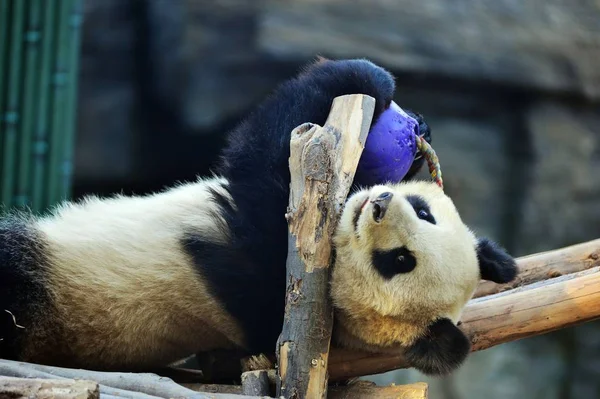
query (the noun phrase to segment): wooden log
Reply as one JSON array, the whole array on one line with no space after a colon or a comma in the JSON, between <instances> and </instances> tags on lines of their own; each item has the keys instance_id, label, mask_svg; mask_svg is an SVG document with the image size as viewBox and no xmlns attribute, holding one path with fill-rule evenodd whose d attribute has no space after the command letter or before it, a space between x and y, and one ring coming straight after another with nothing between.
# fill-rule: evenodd
<instances>
[{"instance_id":1,"label":"wooden log","mask_svg":"<svg viewBox=\"0 0 600 399\"><path fill-rule=\"evenodd\" d=\"M20 399L35 398L46 399L44 398L63 399L99 399L100 395L99 390L99 385L93 381L66 379L47 379L6 377L0 376L0 398Z\"/></svg>"},{"instance_id":2,"label":"wooden log","mask_svg":"<svg viewBox=\"0 0 600 399\"><path fill-rule=\"evenodd\" d=\"M278 395L286 398L325 397L327 390L327 374L329 350L333 318L331 302L328 294L329 266L332 260L332 238L339 215L351 186L360 157L362 153L374 111L374 98L362 95L348 95L334 99L329 117L323 127L311 124L302 125L293 130L290 145L290 169L291 175L289 208L286 216L289 226L286 303L283 329L276 346L280 380Z\"/></svg>"},{"instance_id":3,"label":"wooden log","mask_svg":"<svg viewBox=\"0 0 600 399\"><path fill-rule=\"evenodd\" d=\"M517 277L514 281L506 284L497 284L488 281L484 281L479 285L474 298L493 294L536 282L558 277L563 275L577 272L600 266L600 239L591 241L555 250L544 252L518 258L517 263L519 270Z\"/></svg>"},{"instance_id":4,"label":"wooden log","mask_svg":"<svg viewBox=\"0 0 600 399\"><path fill-rule=\"evenodd\" d=\"M531 285L513 289L511 284L502 285L483 283L479 296L496 292L501 292L505 295L512 295L520 290L534 288L562 281L568 277L555 277L563 273L568 276L579 270L584 270L589 267L600 267L599 260L600 240L594 240L560 249L522 257L517 260L520 268L519 284L529 283ZM355 352L332 348L330 366L330 379L337 380L382 372L403 367L403 358L399 356L374 356L370 354ZM237 378L240 374L239 360L240 356L231 351L224 351L211 356L213 367L216 367L221 378ZM467 309L476 302L475 298L467 305ZM499 293L493 297L498 298ZM464 316L463 322L467 321Z\"/></svg>"},{"instance_id":5,"label":"wooden log","mask_svg":"<svg viewBox=\"0 0 600 399\"><path fill-rule=\"evenodd\" d=\"M175 383L171 379L147 373L105 372L57 367L0 359L0 375L16 377L61 379L62 378L92 380L100 384L100 393L124 398L137 399L148 399L182 397L193 399L250 399L251 397L245 395L215 394L208 395L197 392Z\"/></svg>"},{"instance_id":6,"label":"wooden log","mask_svg":"<svg viewBox=\"0 0 600 399\"><path fill-rule=\"evenodd\" d=\"M4 361L0 359L0 375L24 378L62 379L70 379L60 375L64 369L21 362ZM142 392L134 392L105 385L101 383L99 385L101 399L109 399L112 397L117 397L123 399L161 399L157 396L149 395ZM72 379L83 379L92 380L85 370L80 370L81 377L75 375ZM40 367L43 369L39 370L34 367Z\"/></svg>"},{"instance_id":7,"label":"wooden log","mask_svg":"<svg viewBox=\"0 0 600 399\"><path fill-rule=\"evenodd\" d=\"M588 270L571 274L492 295L478 298L469 302L463 314L460 327L471 339L473 351L483 350L507 342L535 336L559 329L577 325L600 318L600 266ZM402 368L407 366L402 356L378 355L340 350L332 350L329 367L330 379L334 381L360 376L380 373Z\"/></svg>"},{"instance_id":8,"label":"wooden log","mask_svg":"<svg viewBox=\"0 0 600 399\"><path fill-rule=\"evenodd\" d=\"M410 384L402 385L378 386L369 381L359 381L348 386L330 387L329 390L330 394L328 396L329 399L366 399L370 398L379 399L394 399L398 398L407 399L428 399L428 385L422 382Z\"/></svg>"},{"instance_id":9,"label":"wooden log","mask_svg":"<svg viewBox=\"0 0 600 399\"><path fill-rule=\"evenodd\" d=\"M354 398L352 399L369 398L375 398L382 399L386 398L419 399L426 399L428 396L428 385L422 382L403 385L377 386L372 382L361 380L348 385L342 386L330 386L328 389L328 398L333 399ZM238 385L194 384L187 384L188 387L196 391L210 393L229 393L242 394L242 386Z\"/></svg>"},{"instance_id":10,"label":"wooden log","mask_svg":"<svg viewBox=\"0 0 600 399\"><path fill-rule=\"evenodd\" d=\"M256 371L250 371L242 373L241 377L242 389L242 394L250 396L270 396L270 383L268 373L266 370L258 370Z\"/></svg>"}]
</instances>

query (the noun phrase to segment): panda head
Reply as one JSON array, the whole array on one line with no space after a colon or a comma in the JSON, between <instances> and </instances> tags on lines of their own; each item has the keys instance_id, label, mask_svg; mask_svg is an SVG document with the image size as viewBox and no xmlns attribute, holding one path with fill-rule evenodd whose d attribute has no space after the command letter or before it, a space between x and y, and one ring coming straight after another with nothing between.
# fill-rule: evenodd
<instances>
[{"instance_id":1,"label":"panda head","mask_svg":"<svg viewBox=\"0 0 600 399\"><path fill-rule=\"evenodd\" d=\"M350 196L345 206L335 235L336 259L331 278L331 295L346 342L360 341L370 348L388 348L402 346L413 366L429 374L445 374L461 364L470 349L470 342L456 326L464 306L472 296L480 280L484 279L502 283L512 280L516 274L516 265L512 257L490 240L479 238L464 224L452 201L434 182L413 181L397 184L379 185L357 192Z\"/></svg>"}]
</instances>

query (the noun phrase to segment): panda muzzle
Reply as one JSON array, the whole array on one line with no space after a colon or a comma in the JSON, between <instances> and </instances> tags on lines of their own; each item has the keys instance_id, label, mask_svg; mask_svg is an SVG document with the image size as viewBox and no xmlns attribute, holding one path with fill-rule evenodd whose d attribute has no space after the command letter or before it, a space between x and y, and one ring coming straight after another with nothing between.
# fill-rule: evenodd
<instances>
[{"instance_id":1,"label":"panda muzzle","mask_svg":"<svg viewBox=\"0 0 600 399\"><path fill-rule=\"evenodd\" d=\"M378 223L383 219L386 213L393 196L392 192L384 192L371 201L373 205L372 209L374 221Z\"/></svg>"}]
</instances>

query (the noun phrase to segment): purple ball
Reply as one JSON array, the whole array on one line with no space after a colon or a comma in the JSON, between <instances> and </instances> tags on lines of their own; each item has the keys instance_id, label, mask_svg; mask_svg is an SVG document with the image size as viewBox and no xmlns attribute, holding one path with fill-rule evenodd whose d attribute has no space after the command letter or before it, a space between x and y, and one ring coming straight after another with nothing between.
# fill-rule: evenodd
<instances>
[{"instance_id":1,"label":"purple ball","mask_svg":"<svg viewBox=\"0 0 600 399\"><path fill-rule=\"evenodd\" d=\"M370 186L390 182L400 182L409 170L417 152L416 137L419 133L418 122L403 111L393 100L388 109L381 114L378 120L371 128L356 172L355 183L365 186Z\"/></svg>"}]
</instances>

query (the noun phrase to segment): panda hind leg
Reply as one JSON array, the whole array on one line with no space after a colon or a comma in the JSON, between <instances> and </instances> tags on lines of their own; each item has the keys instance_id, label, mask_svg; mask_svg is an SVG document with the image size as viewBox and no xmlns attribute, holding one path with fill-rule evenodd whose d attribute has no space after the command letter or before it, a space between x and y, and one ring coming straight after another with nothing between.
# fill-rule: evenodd
<instances>
[{"instance_id":1,"label":"panda hind leg","mask_svg":"<svg viewBox=\"0 0 600 399\"><path fill-rule=\"evenodd\" d=\"M462 331L447 318L441 318L430 324L425 334L411 345L405 349L404 355L409 364L426 375L447 375L456 369L463 363L471 349L471 345L469 340Z\"/></svg>"}]
</instances>

